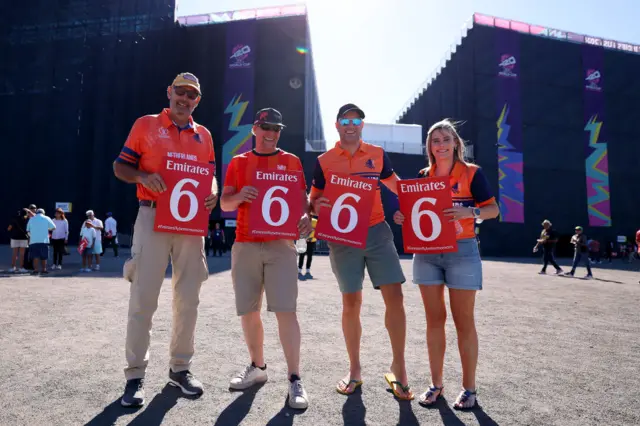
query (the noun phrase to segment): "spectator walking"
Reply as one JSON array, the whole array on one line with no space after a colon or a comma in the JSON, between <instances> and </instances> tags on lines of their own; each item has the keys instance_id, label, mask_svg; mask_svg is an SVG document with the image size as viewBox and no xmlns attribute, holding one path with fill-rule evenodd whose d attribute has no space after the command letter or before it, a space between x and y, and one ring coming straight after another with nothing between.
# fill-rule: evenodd
<instances>
[{"instance_id":1,"label":"spectator walking","mask_svg":"<svg viewBox=\"0 0 640 426\"><path fill-rule=\"evenodd\" d=\"M307 239L306 244L306 253L299 253L298 268L298 279L314 279L310 272L310 270L317 240L315 237L315 230L317 223L317 218L313 217L311 220L313 230ZM305 259L306 255L306 272L303 276L302 269Z\"/></svg>"},{"instance_id":2,"label":"spectator walking","mask_svg":"<svg viewBox=\"0 0 640 426\"><path fill-rule=\"evenodd\" d=\"M65 246L68 242L69 230L68 222L62 209L56 208L55 215L53 222L56 227L51 236L51 244L53 248L53 261L52 270L56 269L61 270L62 268L62 261L65 250Z\"/></svg>"},{"instance_id":3,"label":"spectator walking","mask_svg":"<svg viewBox=\"0 0 640 426\"><path fill-rule=\"evenodd\" d=\"M213 253L214 258L218 252L222 258L223 253L223 249L226 243L226 238L224 232L221 228L220 223L216 223L214 229L210 233L211 246Z\"/></svg>"},{"instance_id":4,"label":"spectator walking","mask_svg":"<svg viewBox=\"0 0 640 426\"><path fill-rule=\"evenodd\" d=\"M97 232L93 226L92 220L86 220L84 223L80 233L81 241L86 239L86 246L82 252L82 266L79 272L91 272L92 268L92 257L94 253L94 249L97 238Z\"/></svg>"},{"instance_id":5,"label":"spectator walking","mask_svg":"<svg viewBox=\"0 0 640 426\"><path fill-rule=\"evenodd\" d=\"M589 257L591 262L595 264L599 264L601 263L600 254L600 243L598 240L594 239L590 239L587 244L589 252Z\"/></svg>"},{"instance_id":6,"label":"spectator walking","mask_svg":"<svg viewBox=\"0 0 640 426\"><path fill-rule=\"evenodd\" d=\"M45 215L44 209L36 209L36 215L29 220L26 229L29 234L29 246L30 256L34 263L34 270L31 275L47 274L46 265L48 258L48 245L50 242L49 232L55 230L55 225L51 219Z\"/></svg>"},{"instance_id":7,"label":"spectator walking","mask_svg":"<svg viewBox=\"0 0 640 426\"><path fill-rule=\"evenodd\" d=\"M117 222L113 216L112 212L107 212L107 218L104 223L105 231L105 243L103 249L105 250L110 247L113 248L114 254L117 259L118 256L118 250L117 227Z\"/></svg>"},{"instance_id":8,"label":"spectator walking","mask_svg":"<svg viewBox=\"0 0 640 426\"><path fill-rule=\"evenodd\" d=\"M99 271L100 269L100 257L103 251L102 244L102 232L104 228L104 224L100 219L96 218L93 210L88 210L86 213L87 218L90 222L93 228L96 232L95 241L92 251L95 258L95 265L92 270Z\"/></svg>"},{"instance_id":9,"label":"spectator walking","mask_svg":"<svg viewBox=\"0 0 640 426\"><path fill-rule=\"evenodd\" d=\"M28 246L28 235L26 229L27 228L28 216L26 212L27 208L22 210L18 211L8 228L10 235L10 243L12 251L11 264L11 272L25 273L28 270L24 268L25 252Z\"/></svg>"},{"instance_id":10,"label":"spectator walking","mask_svg":"<svg viewBox=\"0 0 640 426\"><path fill-rule=\"evenodd\" d=\"M588 258L587 251L587 241L586 237L583 232L583 229L580 225L575 228L575 233L571 239L571 243L574 247L574 256L573 263L571 271L564 275L573 277L576 269L580 262L584 261L587 270L587 274L586 279L592 279L593 277Z\"/></svg>"},{"instance_id":11,"label":"spectator walking","mask_svg":"<svg viewBox=\"0 0 640 426\"><path fill-rule=\"evenodd\" d=\"M555 247L558 240L558 236L555 230L552 229L552 223L548 220L544 220L542 224L543 230L534 249L535 252L541 245L543 250L543 267L539 274L546 274L546 270L549 263L555 268L556 274L560 274L563 272L556 262L554 255Z\"/></svg>"}]
</instances>

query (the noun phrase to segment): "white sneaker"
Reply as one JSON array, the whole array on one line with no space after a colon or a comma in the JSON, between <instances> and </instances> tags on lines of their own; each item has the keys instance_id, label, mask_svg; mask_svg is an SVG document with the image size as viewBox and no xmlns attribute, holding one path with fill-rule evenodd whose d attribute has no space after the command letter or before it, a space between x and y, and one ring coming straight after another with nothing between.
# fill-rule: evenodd
<instances>
[{"instance_id":1,"label":"white sneaker","mask_svg":"<svg viewBox=\"0 0 640 426\"><path fill-rule=\"evenodd\" d=\"M252 363L230 381L230 389L241 390L246 389L258 383L262 383L267 382L268 378L266 369L263 370L257 367Z\"/></svg>"},{"instance_id":2,"label":"white sneaker","mask_svg":"<svg viewBox=\"0 0 640 426\"><path fill-rule=\"evenodd\" d=\"M10 270L10 272L14 273L18 272L18 268L14 266L14 268L13 266Z\"/></svg>"},{"instance_id":3,"label":"white sneaker","mask_svg":"<svg viewBox=\"0 0 640 426\"><path fill-rule=\"evenodd\" d=\"M289 395L288 402L290 407L296 409L306 409L308 406L308 397L301 380L296 380L292 383L290 383L289 390Z\"/></svg>"},{"instance_id":4,"label":"white sneaker","mask_svg":"<svg viewBox=\"0 0 640 426\"><path fill-rule=\"evenodd\" d=\"M60 270L62 269L61 265L57 265L57 269Z\"/></svg>"},{"instance_id":5,"label":"white sneaker","mask_svg":"<svg viewBox=\"0 0 640 426\"><path fill-rule=\"evenodd\" d=\"M95 271L99 271L100 269L100 265L95 265L94 267L93 265L93 270Z\"/></svg>"},{"instance_id":6,"label":"white sneaker","mask_svg":"<svg viewBox=\"0 0 640 426\"><path fill-rule=\"evenodd\" d=\"M27 273L28 271L28 270L24 268L21 268L19 269L15 272L22 273Z\"/></svg>"}]
</instances>

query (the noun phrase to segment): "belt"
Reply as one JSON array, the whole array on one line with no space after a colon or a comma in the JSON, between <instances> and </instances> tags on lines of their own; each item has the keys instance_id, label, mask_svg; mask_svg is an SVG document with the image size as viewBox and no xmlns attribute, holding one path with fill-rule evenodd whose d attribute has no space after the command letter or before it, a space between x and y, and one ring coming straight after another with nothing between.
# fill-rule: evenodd
<instances>
[{"instance_id":1,"label":"belt","mask_svg":"<svg viewBox=\"0 0 640 426\"><path fill-rule=\"evenodd\" d=\"M157 207L157 203L156 201L146 200L139 200L139 206L141 206L155 208Z\"/></svg>"}]
</instances>

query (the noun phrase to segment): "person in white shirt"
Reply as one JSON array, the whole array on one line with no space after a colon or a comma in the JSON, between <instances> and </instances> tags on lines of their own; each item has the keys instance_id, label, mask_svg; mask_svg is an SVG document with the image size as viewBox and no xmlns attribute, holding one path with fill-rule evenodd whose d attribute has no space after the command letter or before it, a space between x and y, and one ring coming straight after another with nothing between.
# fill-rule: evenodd
<instances>
[{"instance_id":1,"label":"person in white shirt","mask_svg":"<svg viewBox=\"0 0 640 426\"><path fill-rule=\"evenodd\" d=\"M107 219L105 221L105 240L104 249L112 247L116 258L118 257L118 252L117 229L117 221L113 217L112 213L108 211L107 215Z\"/></svg>"},{"instance_id":2,"label":"person in white shirt","mask_svg":"<svg viewBox=\"0 0 640 426\"><path fill-rule=\"evenodd\" d=\"M68 241L69 229L68 222L61 208L56 208L55 215L53 222L57 228L52 233L51 240L51 244L53 248L53 261L52 270L56 269L61 270L62 261L64 253L64 248Z\"/></svg>"},{"instance_id":3,"label":"person in white shirt","mask_svg":"<svg viewBox=\"0 0 640 426\"><path fill-rule=\"evenodd\" d=\"M87 244L85 248L82 253L82 268L79 270L82 272L90 272L92 264L92 256L94 253L94 248L97 240L97 236L98 232L94 228L94 226L91 220L87 220L83 225L80 235L81 241L86 238Z\"/></svg>"},{"instance_id":4,"label":"person in white shirt","mask_svg":"<svg viewBox=\"0 0 640 426\"><path fill-rule=\"evenodd\" d=\"M95 217L93 210L88 210L86 213L88 221L90 222L93 228L96 232L95 241L92 251L95 258L96 265L92 268L95 270L100 270L100 256L102 253L102 231L104 228L103 222Z\"/></svg>"}]
</instances>

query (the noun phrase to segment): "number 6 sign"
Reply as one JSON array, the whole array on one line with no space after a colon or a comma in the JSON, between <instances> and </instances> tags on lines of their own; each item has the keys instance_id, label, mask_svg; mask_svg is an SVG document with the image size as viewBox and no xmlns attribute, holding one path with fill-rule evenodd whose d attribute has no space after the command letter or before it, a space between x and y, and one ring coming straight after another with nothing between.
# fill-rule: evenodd
<instances>
[{"instance_id":1,"label":"number 6 sign","mask_svg":"<svg viewBox=\"0 0 640 426\"><path fill-rule=\"evenodd\" d=\"M204 200L211 192L212 183L214 176L213 166L208 164L166 157L163 160L163 168L158 172L164 180L167 190L158 195L154 231L189 235L206 236L208 231L209 215L204 206Z\"/></svg>"},{"instance_id":2,"label":"number 6 sign","mask_svg":"<svg viewBox=\"0 0 640 426\"><path fill-rule=\"evenodd\" d=\"M331 209L325 208L320 210L315 234L317 238L330 242L358 248L365 248L368 234L370 216L378 183L378 180L366 179L344 174L335 173L330 175L324 190L323 196L329 199L332 205Z\"/></svg>"},{"instance_id":3,"label":"number 6 sign","mask_svg":"<svg viewBox=\"0 0 640 426\"><path fill-rule=\"evenodd\" d=\"M457 246L455 224L442 215L443 210L452 207L451 189L448 176L441 178L428 178L405 180L398 183L398 194L401 212L406 216L402 229L405 253L436 253L457 252Z\"/></svg>"},{"instance_id":4,"label":"number 6 sign","mask_svg":"<svg viewBox=\"0 0 640 426\"><path fill-rule=\"evenodd\" d=\"M258 192L258 196L250 205L249 214L250 232L254 237L298 239L298 223L302 215L302 197L301 192L306 186L302 172L296 171L257 170L253 183Z\"/></svg>"}]
</instances>

